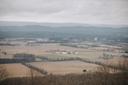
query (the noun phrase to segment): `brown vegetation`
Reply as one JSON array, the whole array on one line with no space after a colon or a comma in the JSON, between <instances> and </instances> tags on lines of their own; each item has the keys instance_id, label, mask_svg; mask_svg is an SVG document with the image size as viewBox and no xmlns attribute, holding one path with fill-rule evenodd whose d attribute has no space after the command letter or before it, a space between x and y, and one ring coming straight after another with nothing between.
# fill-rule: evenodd
<instances>
[{"instance_id":1,"label":"brown vegetation","mask_svg":"<svg viewBox=\"0 0 128 85\"><path fill-rule=\"evenodd\" d=\"M115 67L115 71L117 71L117 72L113 73L109 72L111 71L109 67L107 67L103 66L99 68L100 72L88 73L80 74L76 74L60 75L52 75L52 74L45 76L40 76L40 77L35 75L35 73L33 76L33 70L30 70L30 73L31 77L17 78L12 78L4 80L1 85L128 85L128 73L127 71L123 71L123 70L118 72L117 69ZM128 66L127 61L122 61L124 62L120 62L119 67L127 68Z\"/></svg>"},{"instance_id":2,"label":"brown vegetation","mask_svg":"<svg viewBox=\"0 0 128 85\"><path fill-rule=\"evenodd\" d=\"M16 78L8 79L4 81L3 81L2 85L127 85L128 83L127 79L128 77L128 73L122 74L123 73L113 74L98 73L94 73L92 74L84 74L78 75L72 74L63 76L59 75L50 75L43 77L34 77L34 79L32 78ZM123 76L125 75L126 77Z\"/></svg>"}]
</instances>

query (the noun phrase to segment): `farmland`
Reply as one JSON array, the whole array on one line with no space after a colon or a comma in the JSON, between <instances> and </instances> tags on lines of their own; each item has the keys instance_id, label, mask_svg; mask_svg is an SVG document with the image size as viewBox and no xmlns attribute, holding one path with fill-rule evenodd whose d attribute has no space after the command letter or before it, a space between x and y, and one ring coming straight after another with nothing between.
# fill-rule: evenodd
<instances>
[{"instance_id":1,"label":"farmland","mask_svg":"<svg viewBox=\"0 0 128 85\"><path fill-rule=\"evenodd\" d=\"M3 59L13 59L15 54L31 54L35 56L35 62L30 62L29 64L35 67L35 68L47 70L48 74L60 75L71 74L79 74L83 73L83 69L84 71L85 69L86 73L95 72L97 71L97 68L101 65L98 65L90 62L97 62L106 64L114 64L118 62L119 59L120 61L122 57L121 56L126 53L121 53L121 51L123 51L120 46L116 46L101 44L99 47L99 43L97 46L97 43L86 42L78 43L68 43L68 45L63 45L59 43L38 43L27 41L16 41L11 40L10 42L5 40L0 42L5 44L9 42L9 44L13 44L11 46L9 45L1 45L0 48L0 58ZM10 77L22 77L29 76L30 68L29 68L22 64L18 63L10 64L3 64L9 72ZM70 47L70 44L74 44L77 46L84 46L82 47L74 47L71 45ZM83 62L79 60L81 59L85 60L88 62ZM45 58L49 60L48 61L44 61L43 59ZM2 53L5 52L6 54ZM39 74L41 75L40 72Z\"/></svg>"},{"instance_id":2,"label":"farmland","mask_svg":"<svg viewBox=\"0 0 128 85\"><path fill-rule=\"evenodd\" d=\"M93 27L81 27L80 26L78 30L77 27L66 27L60 31L61 27L57 27L29 26L0 26L0 76L2 85L38 85L127 85L123 83L127 83L126 79L127 75L128 67L128 60L127 58L128 56L127 29L125 28L117 30L114 28L111 29L106 27L105 29L100 27L96 28L96 32ZM112 34L115 33L115 36ZM74 31L71 30L74 29Z\"/></svg>"}]
</instances>

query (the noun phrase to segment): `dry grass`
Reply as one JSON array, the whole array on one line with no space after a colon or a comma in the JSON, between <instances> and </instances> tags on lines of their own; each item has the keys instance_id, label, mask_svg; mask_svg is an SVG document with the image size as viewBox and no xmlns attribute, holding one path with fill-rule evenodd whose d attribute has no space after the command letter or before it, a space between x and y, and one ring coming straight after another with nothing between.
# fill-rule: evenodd
<instances>
[{"instance_id":1,"label":"dry grass","mask_svg":"<svg viewBox=\"0 0 128 85\"><path fill-rule=\"evenodd\" d=\"M36 46L28 46L24 45L16 46L1 46L0 49L3 51L7 52L7 55L5 56L6 55L1 55L1 57L4 56L4 58L6 57L10 57L11 58L14 54L19 53L25 53L37 55L42 55L40 56L48 54L53 54L49 51L56 50L61 50L72 51L76 51L80 54L74 55L76 54L70 55L72 54L68 55L65 55L61 54L58 56L62 55L66 57L70 57L68 56L73 57L74 57L78 56L76 57L89 58L96 58L102 55L102 51L101 51L90 49L76 48L64 46L60 46L59 44L43 44L39 46L38 45Z\"/></svg>"},{"instance_id":2,"label":"dry grass","mask_svg":"<svg viewBox=\"0 0 128 85\"><path fill-rule=\"evenodd\" d=\"M74 73L78 74L83 73L84 68L85 69L89 72L93 72L97 70L98 65L87 63L79 61L59 61L55 62L38 62L32 63L30 64L39 68L45 69L48 73L57 74L61 74L62 75L67 74Z\"/></svg>"},{"instance_id":3,"label":"dry grass","mask_svg":"<svg viewBox=\"0 0 128 85\"><path fill-rule=\"evenodd\" d=\"M22 77L29 76L29 68L26 67L20 64L0 64L0 66L4 66L5 67L7 72L8 72L9 76L7 77Z\"/></svg>"}]
</instances>

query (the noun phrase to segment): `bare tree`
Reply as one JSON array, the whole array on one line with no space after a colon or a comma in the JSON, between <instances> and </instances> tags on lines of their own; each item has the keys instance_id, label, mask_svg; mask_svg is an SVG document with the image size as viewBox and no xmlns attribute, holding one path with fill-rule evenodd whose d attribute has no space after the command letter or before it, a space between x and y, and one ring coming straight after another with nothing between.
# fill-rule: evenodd
<instances>
[{"instance_id":1,"label":"bare tree","mask_svg":"<svg viewBox=\"0 0 128 85\"><path fill-rule=\"evenodd\" d=\"M29 76L30 74L30 79L29 84L31 85L35 85L36 81L38 80L35 78L40 76L40 73L39 73L31 68L30 67Z\"/></svg>"}]
</instances>

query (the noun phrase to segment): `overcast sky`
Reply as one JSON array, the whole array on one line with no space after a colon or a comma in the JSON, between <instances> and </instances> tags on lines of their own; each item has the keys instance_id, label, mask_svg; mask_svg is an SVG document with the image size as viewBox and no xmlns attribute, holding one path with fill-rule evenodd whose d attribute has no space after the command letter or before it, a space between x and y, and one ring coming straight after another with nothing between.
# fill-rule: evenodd
<instances>
[{"instance_id":1,"label":"overcast sky","mask_svg":"<svg viewBox=\"0 0 128 85\"><path fill-rule=\"evenodd\" d=\"M0 0L0 21L26 21L45 22L52 22L56 23L57 22L61 23L64 22L69 23L67 22L73 23L77 23L96 24L114 24L114 25L118 24L123 24L128 25L128 0Z\"/></svg>"}]
</instances>

